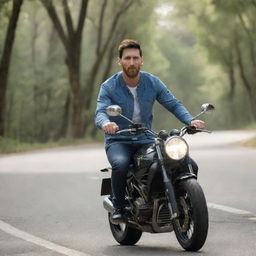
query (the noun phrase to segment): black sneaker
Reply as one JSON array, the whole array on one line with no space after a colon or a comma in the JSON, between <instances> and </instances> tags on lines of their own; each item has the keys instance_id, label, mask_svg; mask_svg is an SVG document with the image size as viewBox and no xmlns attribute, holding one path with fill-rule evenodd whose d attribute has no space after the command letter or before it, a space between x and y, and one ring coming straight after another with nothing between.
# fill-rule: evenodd
<instances>
[{"instance_id":1,"label":"black sneaker","mask_svg":"<svg viewBox=\"0 0 256 256\"><path fill-rule=\"evenodd\" d=\"M124 210L121 208L116 208L111 217L111 222L114 224L118 224L125 223L125 219Z\"/></svg>"}]
</instances>

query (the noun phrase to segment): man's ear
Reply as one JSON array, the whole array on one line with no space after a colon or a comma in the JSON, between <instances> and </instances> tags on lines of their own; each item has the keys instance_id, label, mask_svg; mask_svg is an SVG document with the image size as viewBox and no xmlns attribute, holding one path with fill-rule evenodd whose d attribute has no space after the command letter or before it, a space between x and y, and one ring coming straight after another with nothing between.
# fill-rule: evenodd
<instances>
[{"instance_id":1,"label":"man's ear","mask_svg":"<svg viewBox=\"0 0 256 256\"><path fill-rule=\"evenodd\" d=\"M141 65L145 64L144 63L144 57L142 55L141 59L142 57L142 61Z\"/></svg>"},{"instance_id":2,"label":"man's ear","mask_svg":"<svg viewBox=\"0 0 256 256\"><path fill-rule=\"evenodd\" d=\"M117 64L121 66L121 62L120 64L121 59L118 57L117 62Z\"/></svg>"}]
</instances>

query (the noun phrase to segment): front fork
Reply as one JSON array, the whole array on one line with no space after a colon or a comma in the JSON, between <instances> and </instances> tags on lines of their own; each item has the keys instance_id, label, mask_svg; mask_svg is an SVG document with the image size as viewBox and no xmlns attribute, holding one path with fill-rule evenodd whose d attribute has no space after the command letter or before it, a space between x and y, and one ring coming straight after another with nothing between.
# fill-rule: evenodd
<instances>
[{"instance_id":1,"label":"front fork","mask_svg":"<svg viewBox=\"0 0 256 256\"><path fill-rule=\"evenodd\" d=\"M166 196L167 196L169 203L168 201L168 206L171 213L171 219L173 219L179 217L179 211L176 200L174 190L172 183L171 177L168 176L167 173L166 169L164 165L164 162L160 147L160 142L157 140L155 140L156 144L156 151L158 156L159 162L162 172L163 177L163 181L165 185Z\"/></svg>"}]
</instances>

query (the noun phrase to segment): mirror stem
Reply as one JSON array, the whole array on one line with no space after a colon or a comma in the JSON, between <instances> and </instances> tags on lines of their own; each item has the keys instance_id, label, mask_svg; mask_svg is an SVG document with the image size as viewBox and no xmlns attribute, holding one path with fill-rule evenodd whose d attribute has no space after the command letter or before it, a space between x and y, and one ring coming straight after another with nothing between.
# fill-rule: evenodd
<instances>
[{"instance_id":1,"label":"mirror stem","mask_svg":"<svg viewBox=\"0 0 256 256\"><path fill-rule=\"evenodd\" d=\"M200 116L205 113L205 111L201 111L200 113L193 117L194 118L190 121L193 121L194 120Z\"/></svg>"},{"instance_id":2,"label":"mirror stem","mask_svg":"<svg viewBox=\"0 0 256 256\"><path fill-rule=\"evenodd\" d=\"M134 124L134 122L123 115L121 113L119 116L123 117L125 119L131 123L132 124Z\"/></svg>"}]
</instances>

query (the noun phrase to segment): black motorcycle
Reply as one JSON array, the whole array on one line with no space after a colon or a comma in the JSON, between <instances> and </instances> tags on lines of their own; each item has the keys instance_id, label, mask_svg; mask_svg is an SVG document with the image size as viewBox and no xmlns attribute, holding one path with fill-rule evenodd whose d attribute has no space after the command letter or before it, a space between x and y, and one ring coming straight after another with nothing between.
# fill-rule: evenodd
<instances>
[{"instance_id":1,"label":"black motorcycle","mask_svg":"<svg viewBox=\"0 0 256 256\"><path fill-rule=\"evenodd\" d=\"M189 148L187 143L182 137L186 134L193 134L199 132L210 132L203 129L198 129L191 126L186 126L179 130L172 130L169 135L167 131L160 131L158 134L142 126L134 123L123 115L120 107L116 105L112 105L107 108L108 115L113 116L120 116L128 120L131 124L131 128L118 131L119 133L129 132L133 134L148 132L155 136L155 143L141 148L134 156L134 162L130 165L130 169L127 176L127 183L126 196L127 206L125 209L126 222L119 224L115 224L110 220L114 209L111 199L111 178L102 179L101 195L107 195L103 201L104 208L108 211L108 215L111 231L116 241L122 245L133 245L138 242L143 232L160 233L174 231L178 241L183 248L188 251L197 251L204 245L208 231L208 212L205 197L202 189L197 180L197 174L189 157ZM203 114L211 112L215 107L210 104L203 104L201 108L202 112L195 116L194 119ZM112 168L106 168L100 171L106 172Z\"/></svg>"}]
</instances>

